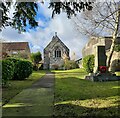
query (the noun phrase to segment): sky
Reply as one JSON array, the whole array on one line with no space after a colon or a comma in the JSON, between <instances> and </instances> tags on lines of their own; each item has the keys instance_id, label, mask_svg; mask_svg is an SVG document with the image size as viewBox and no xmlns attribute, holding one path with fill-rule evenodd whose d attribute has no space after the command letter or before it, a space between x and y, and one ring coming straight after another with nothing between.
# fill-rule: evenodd
<instances>
[{"instance_id":1,"label":"sky","mask_svg":"<svg viewBox=\"0 0 120 118\"><path fill-rule=\"evenodd\" d=\"M39 7L37 16L36 18L39 23L39 28L38 26L35 30L33 29L28 29L28 31L23 33L19 34L17 30L13 29L10 27L6 27L6 28L2 30L2 39L4 39L4 41L8 41L11 42L15 41L20 42L29 42L29 44L31 52L35 52L40 51L42 54L43 56L43 50L52 39L52 38L55 34L56 31L58 36L70 50L70 57L72 58L73 53L75 53L75 56L76 60L82 57L82 48L84 47L88 40L88 38L84 35L79 32L75 26L75 25L72 19L68 19L65 13L61 13L60 15L56 15L53 19L51 18L52 12L52 10L50 9L48 9L48 2L46 2L43 4L39 3ZM9 14L12 18L12 14L14 10L13 6L10 10L10 14Z\"/></svg>"}]
</instances>

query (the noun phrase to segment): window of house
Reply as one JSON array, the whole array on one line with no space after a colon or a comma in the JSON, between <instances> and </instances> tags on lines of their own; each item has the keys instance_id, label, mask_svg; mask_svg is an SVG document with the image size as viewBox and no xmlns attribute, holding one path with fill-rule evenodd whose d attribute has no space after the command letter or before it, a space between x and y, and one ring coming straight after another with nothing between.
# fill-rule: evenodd
<instances>
[{"instance_id":1,"label":"window of house","mask_svg":"<svg viewBox=\"0 0 120 118\"><path fill-rule=\"evenodd\" d=\"M59 57L60 59L61 55L61 50L60 49L56 49L55 52L55 57Z\"/></svg>"}]
</instances>

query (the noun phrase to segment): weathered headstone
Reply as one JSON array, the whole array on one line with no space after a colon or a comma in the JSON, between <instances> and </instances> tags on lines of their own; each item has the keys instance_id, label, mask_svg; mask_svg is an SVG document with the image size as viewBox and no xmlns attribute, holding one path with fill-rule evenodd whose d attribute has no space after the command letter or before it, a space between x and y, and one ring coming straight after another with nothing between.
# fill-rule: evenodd
<instances>
[{"instance_id":1,"label":"weathered headstone","mask_svg":"<svg viewBox=\"0 0 120 118\"><path fill-rule=\"evenodd\" d=\"M105 50L105 46L96 46L95 49L95 64L94 73L97 73L99 68L99 66L106 66L106 62L107 58Z\"/></svg>"}]
</instances>

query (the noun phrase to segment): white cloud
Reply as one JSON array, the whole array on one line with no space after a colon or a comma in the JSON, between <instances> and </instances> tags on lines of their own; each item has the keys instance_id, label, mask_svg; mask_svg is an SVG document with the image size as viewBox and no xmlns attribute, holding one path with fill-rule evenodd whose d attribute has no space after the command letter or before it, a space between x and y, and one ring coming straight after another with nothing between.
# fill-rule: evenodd
<instances>
[{"instance_id":1,"label":"white cloud","mask_svg":"<svg viewBox=\"0 0 120 118\"><path fill-rule=\"evenodd\" d=\"M41 10L41 12L44 12L44 16L46 16L46 17L51 15L52 13L51 9L48 9L49 3L50 2L44 2L44 3L43 5L40 1L38 4L39 4L39 10Z\"/></svg>"},{"instance_id":2,"label":"white cloud","mask_svg":"<svg viewBox=\"0 0 120 118\"><path fill-rule=\"evenodd\" d=\"M39 26L44 26L44 24L42 20L39 20L38 23Z\"/></svg>"},{"instance_id":3,"label":"white cloud","mask_svg":"<svg viewBox=\"0 0 120 118\"><path fill-rule=\"evenodd\" d=\"M38 50L42 52L43 54L43 50L51 40L55 32L59 33L58 34L58 37L67 45L70 50L71 54L70 52L71 56L74 51L76 53L76 58L80 58L82 55L81 51L83 47L87 41L85 37L80 34L76 29L72 20L69 19L65 16L67 15L63 13L59 15L54 16L56 17L55 18L50 20L47 24L48 24L47 27L44 28L38 27L37 30L29 30L29 32L27 32L20 34L16 30L11 28L12 27L8 27L2 31L2 35L5 40L10 41L28 41L30 45L31 51L34 52L38 51ZM48 7L47 5L43 5L42 9L44 10L45 17L51 17L51 10L46 7ZM44 26L45 25L44 22L40 18L39 23L40 26Z\"/></svg>"}]
</instances>

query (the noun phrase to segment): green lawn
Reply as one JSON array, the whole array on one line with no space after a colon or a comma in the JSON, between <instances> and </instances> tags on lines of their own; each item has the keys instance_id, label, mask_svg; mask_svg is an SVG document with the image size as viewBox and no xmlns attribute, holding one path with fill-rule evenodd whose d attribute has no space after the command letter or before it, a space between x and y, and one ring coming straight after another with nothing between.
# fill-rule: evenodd
<instances>
[{"instance_id":1,"label":"green lawn","mask_svg":"<svg viewBox=\"0 0 120 118\"><path fill-rule=\"evenodd\" d=\"M9 81L10 85L8 88L3 88L2 91L2 103L3 105L7 103L9 103L7 102L17 94L19 93L24 89L29 87L35 82L39 79L44 75L45 75L45 71L34 71L31 76L27 79L26 80L22 80L18 81L19 80L13 80Z\"/></svg>"},{"instance_id":2,"label":"green lawn","mask_svg":"<svg viewBox=\"0 0 120 118\"><path fill-rule=\"evenodd\" d=\"M74 69L76 70L62 71L55 71L56 75L54 76L56 77L55 84L55 98L54 115L57 116L75 116L73 117L82 116L92 116L96 117L103 116L114 116L119 117L118 106L119 101L120 97L118 91L120 90L120 86L117 84L119 83L118 81L106 82L94 82L83 79L86 74L83 69Z\"/></svg>"},{"instance_id":3,"label":"green lawn","mask_svg":"<svg viewBox=\"0 0 120 118\"><path fill-rule=\"evenodd\" d=\"M119 76L120 76L120 72L116 72L116 75Z\"/></svg>"}]
</instances>

